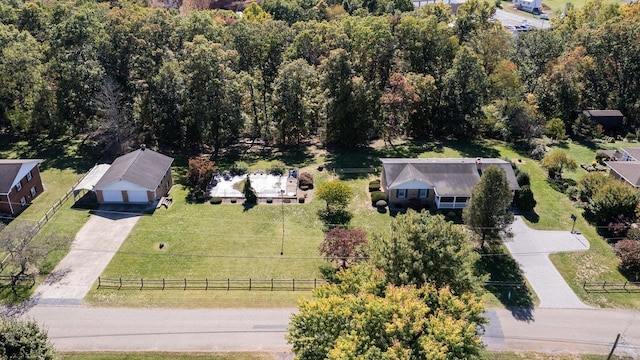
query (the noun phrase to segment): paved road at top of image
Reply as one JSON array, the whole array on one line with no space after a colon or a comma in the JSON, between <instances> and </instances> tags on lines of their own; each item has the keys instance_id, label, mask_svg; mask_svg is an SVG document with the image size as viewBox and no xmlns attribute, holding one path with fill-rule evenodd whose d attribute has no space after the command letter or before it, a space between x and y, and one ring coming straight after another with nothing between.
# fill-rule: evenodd
<instances>
[{"instance_id":1,"label":"paved road at top of image","mask_svg":"<svg viewBox=\"0 0 640 360\"><path fill-rule=\"evenodd\" d=\"M494 16L494 19L501 22L504 26L515 26L520 25L527 24L533 27L538 28L546 29L550 28L550 24L548 20L544 20L537 18L528 17L508 12L504 10L500 9L496 9L496 12Z\"/></svg>"},{"instance_id":2,"label":"paved road at top of image","mask_svg":"<svg viewBox=\"0 0 640 360\"><path fill-rule=\"evenodd\" d=\"M249 351L286 352L291 350L284 337L291 315L297 309L156 309L100 308L71 306L36 305L25 316L34 318L48 329L49 336L58 350L73 351ZM640 350L640 313L620 310L572 309L535 309L528 321L521 321L508 310L497 309L486 312L490 321L483 339L489 350L540 351L550 353L608 353L618 332L623 335L616 354L637 357Z\"/></svg>"}]
</instances>

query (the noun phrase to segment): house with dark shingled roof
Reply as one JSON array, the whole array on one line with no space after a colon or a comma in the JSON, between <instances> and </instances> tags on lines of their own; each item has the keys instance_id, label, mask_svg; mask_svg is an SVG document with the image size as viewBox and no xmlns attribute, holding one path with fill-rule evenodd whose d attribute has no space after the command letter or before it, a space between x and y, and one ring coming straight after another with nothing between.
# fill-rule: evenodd
<instances>
[{"instance_id":1,"label":"house with dark shingled roof","mask_svg":"<svg viewBox=\"0 0 640 360\"><path fill-rule=\"evenodd\" d=\"M519 189L515 174L510 163L501 159L489 158L418 158L414 159L402 158L381 158L382 166L381 187L388 195L389 203L408 205L411 199L417 199L425 206L434 206L438 209L461 209L466 207L474 186L478 183L484 170L491 166L497 166L504 170L511 190L515 191Z\"/></svg>"},{"instance_id":2,"label":"house with dark shingled roof","mask_svg":"<svg viewBox=\"0 0 640 360\"><path fill-rule=\"evenodd\" d=\"M117 158L109 168L95 184L94 189L99 203L148 203L156 201L168 193L173 184L171 166L174 159L141 146L140 149Z\"/></svg>"}]
</instances>

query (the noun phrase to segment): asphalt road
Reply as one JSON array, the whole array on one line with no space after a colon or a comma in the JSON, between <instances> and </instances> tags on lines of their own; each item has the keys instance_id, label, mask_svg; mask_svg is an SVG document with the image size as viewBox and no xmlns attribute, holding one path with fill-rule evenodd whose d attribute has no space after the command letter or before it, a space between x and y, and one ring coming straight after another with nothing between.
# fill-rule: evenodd
<instances>
[{"instance_id":1,"label":"asphalt road","mask_svg":"<svg viewBox=\"0 0 640 360\"><path fill-rule=\"evenodd\" d=\"M155 309L99 308L76 306L57 306L40 304L29 310L25 316L33 318L45 325L56 348L60 350L74 351L263 351L278 353L291 351L284 338L289 318L296 309ZM640 313L620 310L571 309L536 309L531 313L521 314L500 309L487 311L487 317L491 320L482 339L490 350L511 350L538 351L552 353L608 353L618 333L623 334L616 354L637 358L640 353Z\"/></svg>"},{"instance_id":2,"label":"asphalt road","mask_svg":"<svg viewBox=\"0 0 640 360\"><path fill-rule=\"evenodd\" d=\"M550 28L550 24L548 20L544 20L537 18L533 18L520 15L508 12L504 10L497 9L493 18L499 21L506 26L508 25L513 26L527 24L537 28L541 28L545 29Z\"/></svg>"}]
</instances>

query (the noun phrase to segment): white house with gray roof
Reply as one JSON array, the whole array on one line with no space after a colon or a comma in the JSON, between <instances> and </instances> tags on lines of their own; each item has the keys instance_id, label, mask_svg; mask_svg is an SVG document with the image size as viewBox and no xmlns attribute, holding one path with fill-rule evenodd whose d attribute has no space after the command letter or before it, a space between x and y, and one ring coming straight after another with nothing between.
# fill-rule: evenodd
<instances>
[{"instance_id":1,"label":"white house with gray roof","mask_svg":"<svg viewBox=\"0 0 640 360\"><path fill-rule=\"evenodd\" d=\"M171 172L172 158L148 149L143 146L140 149L117 158L95 184L94 189L99 203L147 203L156 201L167 194L173 183Z\"/></svg>"},{"instance_id":2,"label":"white house with gray roof","mask_svg":"<svg viewBox=\"0 0 640 360\"><path fill-rule=\"evenodd\" d=\"M421 158L417 159L397 158L381 158L382 168L381 184L382 190L386 192L390 203L407 205L411 199L417 199L424 205L429 206L433 205L438 209L461 209L466 207L474 186L478 183L483 171L490 166L498 166L505 171L511 190L515 191L519 189L516 177L510 163L501 159L487 158Z\"/></svg>"}]
</instances>

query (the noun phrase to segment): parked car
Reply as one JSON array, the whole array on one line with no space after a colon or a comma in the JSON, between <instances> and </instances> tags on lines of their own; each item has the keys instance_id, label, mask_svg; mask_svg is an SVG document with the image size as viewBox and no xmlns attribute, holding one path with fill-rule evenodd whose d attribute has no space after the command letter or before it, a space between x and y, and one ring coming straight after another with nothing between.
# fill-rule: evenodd
<instances>
[{"instance_id":1,"label":"parked car","mask_svg":"<svg viewBox=\"0 0 640 360\"><path fill-rule=\"evenodd\" d=\"M539 15L539 18L543 20L549 20L550 18L548 14L544 13L543 13Z\"/></svg>"}]
</instances>

